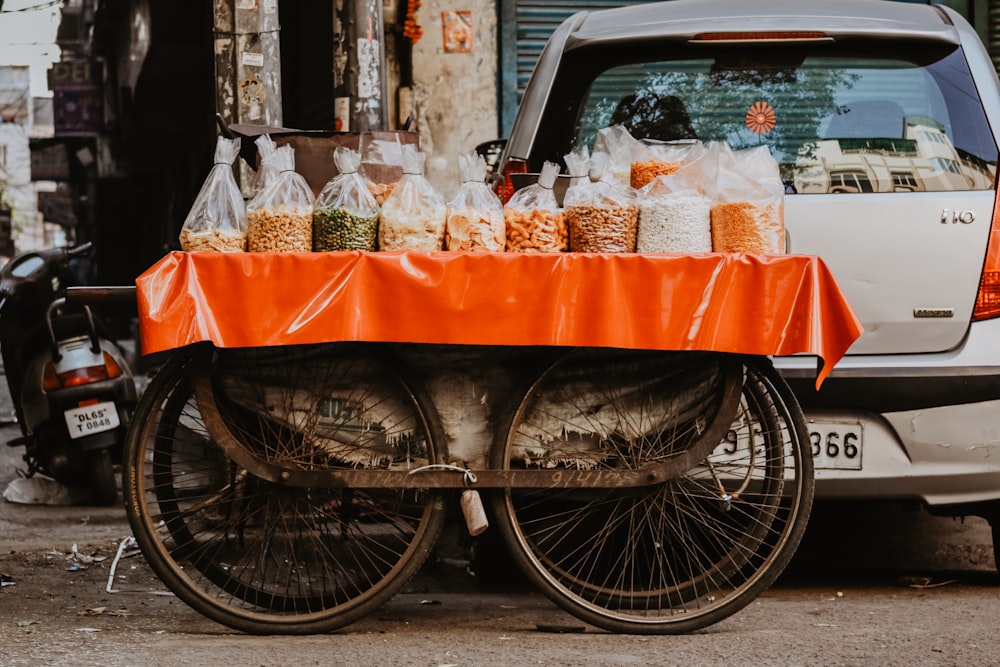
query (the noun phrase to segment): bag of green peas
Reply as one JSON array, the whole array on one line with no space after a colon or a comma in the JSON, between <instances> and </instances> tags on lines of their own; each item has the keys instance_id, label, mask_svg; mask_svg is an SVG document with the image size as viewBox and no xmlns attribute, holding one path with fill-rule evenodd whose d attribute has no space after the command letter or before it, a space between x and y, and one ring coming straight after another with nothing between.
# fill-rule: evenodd
<instances>
[{"instance_id":1,"label":"bag of green peas","mask_svg":"<svg viewBox=\"0 0 1000 667\"><path fill-rule=\"evenodd\" d=\"M337 147L333 153L338 175L332 178L321 191L316 200L313 213L313 251L359 250L373 252L376 248L378 235L379 207L369 188L365 178L359 172L361 157L359 152L346 147Z\"/></svg>"}]
</instances>

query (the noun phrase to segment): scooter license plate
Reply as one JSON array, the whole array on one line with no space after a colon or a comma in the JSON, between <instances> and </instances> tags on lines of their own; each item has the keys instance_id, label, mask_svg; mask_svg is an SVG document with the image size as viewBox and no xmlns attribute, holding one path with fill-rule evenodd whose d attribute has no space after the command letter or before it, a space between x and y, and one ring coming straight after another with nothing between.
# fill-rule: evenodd
<instances>
[{"instance_id":1,"label":"scooter license plate","mask_svg":"<svg viewBox=\"0 0 1000 667\"><path fill-rule=\"evenodd\" d=\"M70 438L77 439L90 435L115 429L121 425L115 402L107 401L66 410L64 414Z\"/></svg>"}]
</instances>

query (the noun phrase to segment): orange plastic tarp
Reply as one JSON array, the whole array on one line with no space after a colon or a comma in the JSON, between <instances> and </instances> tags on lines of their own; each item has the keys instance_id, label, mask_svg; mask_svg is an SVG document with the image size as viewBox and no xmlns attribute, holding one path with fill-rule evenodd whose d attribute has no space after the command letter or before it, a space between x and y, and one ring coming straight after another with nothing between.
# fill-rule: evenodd
<instances>
[{"instance_id":1,"label":"orange plastic tarp","mask_svg":"<svg viewBox=\"0 0 1000 667\"><path fill-rule=\"evenodd\" d=\"M863 329L825 264L818 257L799 255L767 256L736 254L657 255L632 254L399 252L245 253L171 252L136 279L143 350L148 354L206 340L222 347L276 346L336 341L363 341L440 344L589 346L640 349L706 350L764 355L814 354L822 359L817 387Z\"/></svg>"}]
</instances>

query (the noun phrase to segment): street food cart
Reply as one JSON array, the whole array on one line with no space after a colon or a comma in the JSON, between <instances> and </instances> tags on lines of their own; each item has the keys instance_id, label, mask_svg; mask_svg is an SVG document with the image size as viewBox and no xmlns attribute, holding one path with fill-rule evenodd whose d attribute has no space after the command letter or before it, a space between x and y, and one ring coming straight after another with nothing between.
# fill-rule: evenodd
<instances>
[{"instance_id":1,"label":"street food cart","mask_svg":"<svg viewBox=\"0 0 1000 667\"><path fill-rule=\"evenodd\" d=\"M802 412L768 357L798 353L816 356L818 386L862 330L823 261L807 255L763 256L739 253L669 254L398 252L345 251L302 253L171 252L139 277L136 284L143 352L168 355L139 402L124 455L126 509L136 538L152 568L179 598L211 619L251 634L322 633L358 620L397 593L431 553L449 512L464 508L472 531L497 530L529 577L560 606L588 623L616 633L685 633L710 625L740 610L769 586L789 561L803 533L812 501L812 459Z\"/></svg>"}]
</instances>

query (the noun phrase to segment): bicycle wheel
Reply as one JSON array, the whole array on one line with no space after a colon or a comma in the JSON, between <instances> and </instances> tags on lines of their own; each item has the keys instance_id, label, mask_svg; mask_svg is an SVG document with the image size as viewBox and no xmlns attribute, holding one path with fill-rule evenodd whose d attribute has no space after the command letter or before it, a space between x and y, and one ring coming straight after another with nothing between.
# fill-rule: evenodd
<instances>
[{"instance_id":1,"label":"bicycle wheel","mask_svg":"<svg viewBox=\"0 0 1000 667\"><path fill-rule=\"evenodd\" d=\"M230 350L183 349L156 376L142 397L127 440L125 459L126 508L131 527L147 561L172 592L206 617L241 631L264 634L322 633L355 621L389 599L424 563L443 527L445 508L440 492L421 490L292 487L268 482L253 475L227 457L211 424L221 420L234 442L258 457L289 469L316 471L355 468L411 469L438 461L436 430L413 392L396 372L363 347L347 344ZM213 399L210 406L198 398L198 388L209 382Z\"/></svg>"},{"instance_id":2,"label":"bicycle wheel","mask_svg":"<svg viewBox=\"0 0 1000 667\"><path fill-rule=\"evenodd\" d=\"M591 470L655 468L697 447L713 420L722 419L715 441L700 442L706 455L661 483L631 488L508 489L494 495L494 511L499 529L527 575L555 602L582 620L615 633L682 634L711 625L738 611L771 585L790 560L803 534L812 503L813 470L803 417L798 404L766 360L717 354L578 349L567 354L541 375L515 410L507 437L493 449L492 466L504 469L559 468ZM729 421L721 396L733 381L739 390L738 408Z\"/></svg>"}]
</instances>

